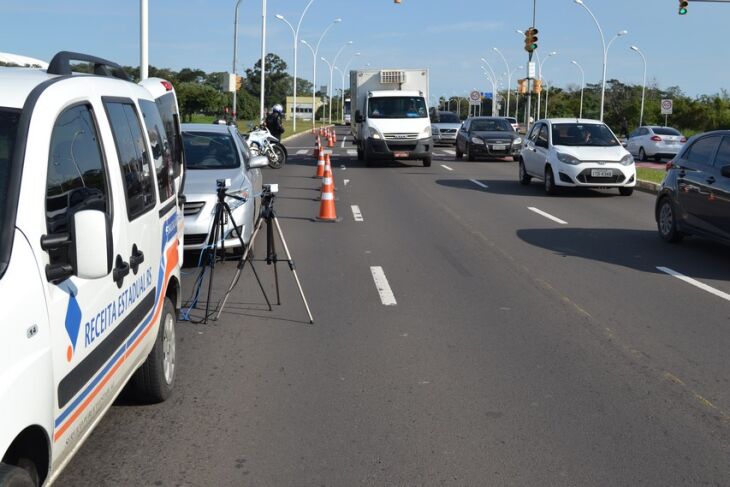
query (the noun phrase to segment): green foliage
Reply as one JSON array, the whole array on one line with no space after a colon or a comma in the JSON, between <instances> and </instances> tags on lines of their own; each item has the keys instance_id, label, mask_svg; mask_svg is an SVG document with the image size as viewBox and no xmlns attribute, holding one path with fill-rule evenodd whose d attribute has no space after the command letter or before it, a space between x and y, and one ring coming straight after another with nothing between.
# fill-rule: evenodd
<instances>
[{"instance_id":1,"label":"green foliage","mask_svg":"<svg viewBox=\"0 0 730 487\"><path fill-rule=\"evenodd\" d=\"M224 97L221 93L210 86L193 82L179 83L175 86L181 113L184 120L190 120L193 114L202 113L221 113L225 102Z\"/></svg>"},{"instance_id":2,"label":"green foliage","mask_svg":"<svg viewBox=\"0 0 730 487\"><path fill-rule=\"evenodd\" d=\"M286 102L286 96L292 92L292 80L286 72L287 65L277 54L269 53L266 57L266 65L265 106L270 107L278 103L285 106ZM261 75L261 59L251 68L246 70L246 74L245 87L246 91L258 99L260 97Z\"/></svg>"}]
</instances>

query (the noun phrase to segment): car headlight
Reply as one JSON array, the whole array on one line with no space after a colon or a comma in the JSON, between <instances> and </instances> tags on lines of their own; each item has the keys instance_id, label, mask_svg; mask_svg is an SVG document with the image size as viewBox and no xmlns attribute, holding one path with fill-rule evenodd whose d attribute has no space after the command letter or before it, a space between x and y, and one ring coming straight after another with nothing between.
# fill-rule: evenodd
<instances>
[{"instance_id":1,"label":"car headlight","mask_svg":"<svg viewBox=\"0 0 730 487\"><path fill-rule=\"evenodd\" d=\"M374 139L378 140L382 139L382 137L377 129L373 128L371 128L369 129L370 133L370 137Z\"/></svg>"},{"instance_id":2,"label":"car headlight","mask_svg":"<svg viewBox=\"0 0 730 487\"><path fill-rule=\"evenodd\" d=\"M471 140L472 143L477 144L485 144L484 140L478 137L472 137Z\"/></svg>"},{"instance_id":3,"label":"car headlight","mask_svg":"<svg viewBox=\"0 0 730 487\"><path fill-rule=\"evenodd\" d=\"M428 127L425 127L421 134L421 138L427 138L431 136L432 134L432 130L433 130L431 126L426 126Z\"/></svg>"},{"instance_id":4,"label":"car headlight","mask_svg":"<svg viewBox=\"0 0 730 487\"><path fill-rule=\"evenodd\" d=\"M633 157L631 154L627 154L620 161L622 165L628 166L634 164L634 162L635 162Z\"/></svg>"},{"instance_id":5,"label":"car headlight","mask_svg":"<svg viewBox=\"0 0 730 487\"><path fill-rule=\"evenodd\" d=\"M236 209L245 204L246 201L244 201L237 198L242 198L245 200L248 200L250 194L248 189L244 188L237 191L229 192L229 194L238 197L235 198L227 196L225 200L228 205L232 211Z\"/></svg>"},{"instance_id":6,"label":"car headlight","mask_svg":"<svg viewBox=\"0 0 730 487\"><path fill-rule=\"evenodd\" d=\"M568 154L558 152L557 155L558 160L566 164L575 165L579 164L582 162L580 160L573 156Z\"/></svg>"},{"instance_id":7,"label":"car headlight","mask_svg":"<svg viewBox=\"0 0 730 487\"><path fill-rule=\"evenodd\" d=\"M431 130L432 135L436 135L439 134L439 129L437 127L433 126L432 125Z\"/></svg>"},{"instance_id":8,"label":"car headlight","mask_svg":"<svg viewBox=\"0 0 730 487\"><path fill-rule=\"evenodd\" d=\"M518 145L522 143L522 138L519 137L513 140L513 145Z\"/></svg>"}]
</instances>

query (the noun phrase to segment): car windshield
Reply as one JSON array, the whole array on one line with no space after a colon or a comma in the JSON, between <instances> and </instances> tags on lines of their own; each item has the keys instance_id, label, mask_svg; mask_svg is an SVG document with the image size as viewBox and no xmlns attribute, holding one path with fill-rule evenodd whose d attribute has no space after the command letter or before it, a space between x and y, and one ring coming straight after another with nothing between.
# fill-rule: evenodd
<instances>
[{"instance_id":1,"label":"car windshield","mask_svg":"<svg viewBox=\"0 0 730 487\"><path fill-rule=\"evenodd\" d=\"M428 117L425 101L423 97L404 97L374 97L369 99L368 104L368 117L376 119L424 118Z\"/></svg>"},{"instance_id":2,"label":"car windshield","mask_svg":"<svg viewBox=\"0 0 730 487\"><path fill-rule=\"evenodd\" d=\"M230 169L239 167L240 163L237 150L232 135L221 133L191 132L183 132L183 137L186 168L191 169Z\"/></svg>"},{"instance_id":3,"label":"car windshield","mask_svg":"<svg viewBox=\"0 0 730 487\"><path fill-rule=\"evenodd\" d=\"M440 114L439 114L437 123L450 124L459 124L460 122L459 118L454 114L452 113L442 113Z\"/></svg>"},{"instance_id":4,"label":"car windshield","mask_svg":"<svg viewBox=\"0 0 730 487\"><path fill-rule=\"evenodd\" d=\"M511 117L507 117L506 119L509 123L514 124L518 123L516 118Z\"/></svg>"},{"instance_id":5,"label":"car windshield","mask_svg":"<svg viewBox=\"0 0 730 487\"><path fill-rule=\"evenodd\" d=\"M665 127L655 127L653 128L652 129L654 133L654 134L659 135L676 136L680 136L681 134L679 131L673 128Z\"/></svg>"},{"instance_id":6,"label":"car windshield","mask_svg":"<svg viewBox=\"0 0 730 487\"><path fill-rule=\"evenodd\" d=\"M619 146L620 144L608 127L603 124L560 123L552 125L552 133L553 145L607 147Z\"/></svg>"},{"instance_id":7,"label":"car windshield","mask_svg":"<svg viewBox=\"0 0 730 487\"><path fill-rule=\"evenodd\" d=\"M0 108L0 228L5 228L9 217L8 212L10 205L8 200L9 186L9 178L12 158L15 144L20 115L20 111L2 108ZM9 242L0 241L0 256L4 256Z\"/></svg>"},{"instance_id":8,"label":"car windshield","mask_svg":"<svg viewBox=\"0 0 730 487\"><path fill-rule=\"evenodd\" d=\"M476 119L471 122L471 131L502 131L513 132L514 130L512 126L504 119Z\"/></svg>"}]
</instances>

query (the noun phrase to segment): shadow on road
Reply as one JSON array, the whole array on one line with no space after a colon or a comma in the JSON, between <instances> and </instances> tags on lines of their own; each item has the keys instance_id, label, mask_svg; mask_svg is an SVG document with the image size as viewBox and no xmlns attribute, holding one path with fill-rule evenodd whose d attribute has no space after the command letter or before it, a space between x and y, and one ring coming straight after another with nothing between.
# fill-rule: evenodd
<instances>
[{"instance_id":1,"label":"shadow on road","mask_svg":"<svg viewBox=\"0 0 730 487\"><path fill-rule=\"evenodd\" d=\"M695 278L730 280L730 257L725 246L714 242L698 238L687 238L680 244L668 244L661 240L656 231L648 230L580 228L558 228L556 229L523 229L517 231L517 236L528 244L548 250L559 256L568 257L577 257L630 268L644 272L659 273L657 266L668 267Z\"/></svg>"}]
</instances>

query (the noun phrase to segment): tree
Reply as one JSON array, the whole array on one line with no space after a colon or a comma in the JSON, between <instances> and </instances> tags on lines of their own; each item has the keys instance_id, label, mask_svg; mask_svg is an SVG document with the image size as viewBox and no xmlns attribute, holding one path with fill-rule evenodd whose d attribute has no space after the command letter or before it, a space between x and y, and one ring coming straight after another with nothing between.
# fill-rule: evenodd
<instances>
[{"instance_id":1,"label":"tree","mask_svg":"<svg viewBox=\"0 0 730 487\"><path fill-rule=\"evenodd\" d=\"M266 67L265 106L270 107L277 103L284 105L286 104L286 97L291 91L291 79L286 72L287 65L277 54L269 53L266 57ZM260 96L261 74L261 59L253 67L246 70L245 90L257 100Z\"/></svg>"},{"instance_id":2,"label":"tree","mask_svg":"<svg viewBox=\"0 0 730 487\"><path fill-rule=\"evenodd\" d=\"M180 110L184 119L190 121L193 114L201 113L212 114L221 112L224 102L222 94L218 91L209 86L191 82L185 83L177 83L176 88Z\"/></svg>"},{"instance_id":3,"label":"tree","mask_svg":"<svg viewBox=\"0 0 730 487\"><path fill-rule=\"evenodd\" d=\"M204 80L206 75L205 72L199 69L183 68L177 75L177 80L180 82L191 82L202 83Z\"/></svg>"}]
</instances>

